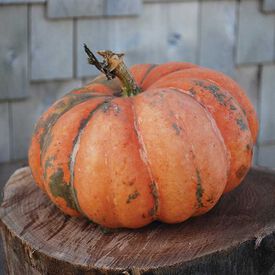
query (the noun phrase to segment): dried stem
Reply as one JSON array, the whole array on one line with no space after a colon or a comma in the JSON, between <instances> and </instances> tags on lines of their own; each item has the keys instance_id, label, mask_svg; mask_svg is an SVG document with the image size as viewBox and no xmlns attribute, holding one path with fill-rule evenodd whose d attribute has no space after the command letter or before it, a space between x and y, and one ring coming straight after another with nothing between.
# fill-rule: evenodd
<instances>
[{"instance_id":1,"label":"dried stem","mask_svg":"<svg viewBox=\"0 0 275 275\"><path fill-rule=\"evenodd\" d=\"M88 56L88 60L89 64L93 65L100 71L106 75L107 79L112 79L118 77L122 84L122 92L123 96L132 96L136 95L141 92L141 88L137 84L134 78L128 69L123 60L124 53L114 53L108 50L102 51L98 51L98 54L103 57L103 61L101 63L90 50L85 43L84 46L85 51Z\"/></svg>"}]
</instances>

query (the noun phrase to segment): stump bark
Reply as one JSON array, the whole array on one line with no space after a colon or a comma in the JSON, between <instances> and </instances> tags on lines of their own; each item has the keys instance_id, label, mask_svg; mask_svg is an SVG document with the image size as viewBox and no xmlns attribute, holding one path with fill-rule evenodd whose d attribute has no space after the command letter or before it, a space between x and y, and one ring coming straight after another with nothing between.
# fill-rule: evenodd
<instances>
[{"instance_id":1,"label":"stump bark","mask_svg":"<svg viewBox=\"0 0 275 275\"><path fill-rule=\"evenodd\" d=\"M116 274L231 274L275 274L275 172L261 169L252 169L242 184L234 191L224 195L214 209L202 216L191 219L181 224L169 225L157 222L138 230L120 230L107 232L84 218L74 218L66 216L57 209L34 183L29 168L25 167L16 171L9 180L4 190L4 198L0 209L1 227L1 233L6 259L6 266L7 274Z\"/></svg>"}]
</instances>

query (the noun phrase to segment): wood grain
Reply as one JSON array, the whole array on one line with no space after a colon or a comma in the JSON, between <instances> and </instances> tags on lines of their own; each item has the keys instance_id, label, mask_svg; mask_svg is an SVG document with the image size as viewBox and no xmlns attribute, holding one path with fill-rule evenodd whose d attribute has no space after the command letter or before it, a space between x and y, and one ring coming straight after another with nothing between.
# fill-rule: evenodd
<instances>
[{"instance_id":1,"label":"wood grain","mask_svg":"<svg viewBox=\"0 0 275 275\"><path fill-rule=\"evenodd\" d=\"M4 192L4 197L0 212L2 235L7 262L8 274L60 274L123 274L179 274L274 274L275 270L275 172L258 169L252 169L241 186L234 191L223 196L215 208L207 214L200 217L193 218L181 224L169 225L156 222L144 228L137 230L118 230L109 232L83 218L72 218L64 215L53 205L39 188L34 184L29 168L25 167L16 171L7 183Z\"/></svg>"}]
</instances>

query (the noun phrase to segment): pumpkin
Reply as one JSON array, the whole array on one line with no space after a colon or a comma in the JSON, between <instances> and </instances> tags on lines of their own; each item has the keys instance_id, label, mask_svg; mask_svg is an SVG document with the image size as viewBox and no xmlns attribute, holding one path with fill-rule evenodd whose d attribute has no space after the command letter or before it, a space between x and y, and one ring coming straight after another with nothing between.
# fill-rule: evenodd
<instances>
[{"instance_id":1,"label":"pumpkin","mask_svg":"<svg viewBox=\"0 0 275 275\"><path fill-rule=\"evenodd\" d=\"M123 61L123 55L107 51L98 52L105 60L100 63L86 46L89 62L103 72L88 85L70 92L53 104L40 118L35 128L29 151L29 162L35 182L64 213L73 216L85 216L96 223L109 228L138 228L157 220L168 223L179 223L193 216L201 215L212 209L222 195L238 186L245 176L251 165L253 146L256 140L258 129L258 121L253 107L242 89L229 77L219 72L201 67L190 63L172 62L160 65L143 64L134 66L128 70Z\"/></svg>"}]
</instances>

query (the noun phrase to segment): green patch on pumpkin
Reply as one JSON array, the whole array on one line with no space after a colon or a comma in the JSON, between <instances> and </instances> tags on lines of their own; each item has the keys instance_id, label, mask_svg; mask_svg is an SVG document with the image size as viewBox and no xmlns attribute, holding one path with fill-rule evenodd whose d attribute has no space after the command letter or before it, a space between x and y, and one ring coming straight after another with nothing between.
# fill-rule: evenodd
<instances>
[{"instance_id":1,"label":"green patch on pumpkin","mask_svg":"<svg viewBox=\"0 0 275 275\"><path fill-rule=\"evenodd\" d=\"M173 123L172 126L176 133L176 135L180 135L182 128L175 123Z\"/></svg>"},{"instance_id":2,"label":"green patch on pumpkin","mask_svg":"<svg viewBox=\"0 0 275 275\"><path fill-rule=\"evenodd\" d=\"M60 168L58 168L56 172L51 175L49 181L49 185L51 193L54 197L60 197L64 199L65 200L68 207L77 211L78 209L76 204L74 200L73 194L72 194L70 185L65 183L64 176L64 171Z\"/></svg>"},{"instance_id":3,"label":"green patch on pumpkin","mask_svg":"<svg viewBox=\"0 0 275 275\"><path fill-rule=\"evenodd\" d=\"M198 206L199 208L204 207L203 202L202 204L202 199L204 191L203 187L202 186L202 182L199 170L197 169L196 168L197 184L196 197L198 202Z\"/></svg>"},{"instance_id":4,"label":"green patch on pumpkin","mask_svg":"<svg viewBox=\"0 0 275 275\"><path fill-rule=\"evenodd\" d=\"M243 120L242 118L238 118L237 120L236 118L236 122L242 131L248 130L248 128L246 124Z\"/></svg>"},{"instance_id":5,"label":"green patch on pumpkin","mask_svg":"<svg viewBox=\"0 0 275 275\"><path fill-rule=\"evenodd\" d=\"M105 113L111 108L112 104L110 101L107 101L103 103L100 108L101 108L104 113Z\"/></svg>"},{"instance_id":6,"label":"green patch on pumpkin","mask_svg":"<svg viewBox=\"0 0 275 275\"><path fill-rule=\"evenodd\" d=\"M130 193L126 202L128 204L132 201L136 199L140 194L137 190L133 193L131 195Z\"/></svg>"},{"instance_id":7,"label":"green patch on pumpkin","mask_svg":"<svg viewBox=\"0 0 275 275\"><path fill-rule=\"evenodd\" d=\"M210 92L217 100L219 103L224 105L226 104L225 99L226 101L226 95L220 92L220 88L217 85L213 84L208 84L210 85L203 83L205 82L199 81L195 81L195 84Z\"/></svg>"},{"instance_id":8,"label":"green patch on pumpkin","mask_svg":"<svg viewBox=\"0 0 275 275\"><path fill-rule=\"evenodd\" d=\"M230 110L237 110L237 109L234 105L230 104Z\"/></svg>"},{"instance_id":9,"label":"green patch on pumpkin","mask_svg":"<svg viewBox=\"0 0 275 275\"><path fill-rule=\"evenodd\" d=\"M159 204L159 202L157 187L155 182L152 182L150 185L151 193L153 197L154 204L152 208L149 211L149 215L153 217L156 216L158 210Z\"/></svg>"},{"instance_id":10,"label":"green patch on pumpkin","mask_svg":"<svg viewBox=\"0 0 275 275\"><path fill-rule=\"evenodd\" d=\"M57 158L54 156L50 156L45 162L44 170L44 174L43 175L45 180L47 177L47 172L48 168L53 167L53 161Z\"/></svg>"},{"instance_id":11,"label":"green patch on pumpkin","mask_svg":"<svg viewBox=\"0 0 275 275\"><path fill-rule=\"evenodd\" d=\"M98 96L94 95L90 93L86 93L84 94L69 94L63 97L61 101L57 102L54 106L54 111L45 120L41 120L37 125L35 132L36 134L39 130L39 129L43 128L43 131L40 137L39 142L41 150L44 151L44 144L46 139L48 139L49 132L51 132L52 127L53 127L59 118L66 112L78 104L79 104L87 100ZM49 141L48 144L49 146Z\"/></svg>"}]
</instances>

